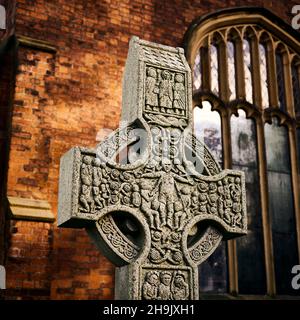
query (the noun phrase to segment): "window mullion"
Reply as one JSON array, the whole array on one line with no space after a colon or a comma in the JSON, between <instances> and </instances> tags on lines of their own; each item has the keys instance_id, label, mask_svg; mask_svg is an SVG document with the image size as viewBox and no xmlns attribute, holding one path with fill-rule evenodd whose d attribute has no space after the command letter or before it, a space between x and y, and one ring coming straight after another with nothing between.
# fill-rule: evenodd
<instances>
[{"instance_id":1,"label":"window mullion","mask_svg":"<svg viewBox=\"0 0 300 320\"><path fill-rule=\"evenodd\" d=\"M230 93L229 92L228 77L227 56L227 49L226 45L224 41L220 41L218 45L219 55L219 85L220 91L219 95L222 100L227 102L228 100L229 102L229 97Z\"/></svg>"},{"instance_id":2,"label":"window mullion","mask_svg":"<svg viewBox=\"0 0 300 320\"><path fill-rule=\"evenodd\" d=\"M202 90L206 92L210 91L210 84L211 80L210 69L210 58L209 41L209 37L207 37L204 41L203 46L200 50L200 59L202 74L201 72L202 82Z\"/></svg>"},{"instance_id":3,"label":"window mullion","mask_svg":"<svg viewBox=\"0 0 300 320\"><path fill-rule=\"evenodd\" d=\"M236 240L228 240L227 244L228 254L228 265L229 287L229 293L236 295L238 294L238 268L237 255ZM222 114L222 126L223 148L223 159L224 169L228 169L232 168L231 142L230 113L227 108Z\"/></svg>"},{"instance_id":4,"label":"window mullion","mask_svg":"<svg viewBox=\"0 0 300 320\"><path fill-rule=\"evenodd\" d=\"M299 81L300 77L300 73L299 60L297 59L296 61L292 62L291 63L291 67L292 85L293 89L291 93L292 95L292 99L293 107L292 114L294 118L297 118L297 114L299 116L300 107L299 109L300 103L300 85L299 87L300 82ZM293 60L293 58L290 59Z\"/></svg>"},{"instance_id":5,"label":"window mullion","mask_svg":"<svg viewBox=\"0 0 300 320\"><path fill-rule=\"evenodd\" d=\"M252 76L253 82L252 80L254 94L253 95L253 99L254 105L258 106L260 110L262 107L261 87L260 72L260 68L259 61L260 63L259 54L259 44L257 38L253 35L250 39L250 44L252 59Z\"/></svg>"},{"instance_id":6,"label":"window mullion","mask_svg":"<svg viewBox=\"0 0 300 320\"><path fill-rule=\"evenodd\" d=\"M285 89L286 101L286 105L287 111L293 118L295 115L293 105L293 88L292 84L291 65L291 60L288 52L284 52L283 57L283 63L284 81Z\"/></svg>"},{"instance_id":7,"label":"window mullion","mask_svg":"<svg viewBox=\"0 0 300 320\"><path fill-rule=\"evenodd\" d=\"M265 258L266 276L267 286L267 294L271 296L276 295L275 275L273 249L272 236L272 232L269 213L268 196L267 171L265 152L265 138L264 131L263 122L261 118L256 119L257 145L258 159L259 181L260 188L262 217L263 233L264 244Z\"/></svg>"},{"instance_id":8,"label":"window mullion","mask_svg":"<svg viewBox=\"0 0 300 320\"><path fill-rule=\"evenodd\" d=\"M237 97L239 99L245 99L246 94L245 93L245 84L244 67L243 48L243 43L241 39L240 38L235 40L236 49L235 51L235 55L237 79L236 83Z\"/></svg>"}]
</instances>

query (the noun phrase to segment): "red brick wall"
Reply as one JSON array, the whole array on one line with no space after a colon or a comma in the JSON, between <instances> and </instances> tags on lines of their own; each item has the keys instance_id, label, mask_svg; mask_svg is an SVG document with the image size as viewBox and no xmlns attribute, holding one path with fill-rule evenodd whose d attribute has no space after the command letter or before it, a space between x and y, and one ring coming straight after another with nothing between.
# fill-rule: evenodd
<instances>
[{"instance_id":1,"label":"red brick wall","mask_svg":"<svg viewBox=\"0 0 300 320\"><path fill-rule=\"evenodd\" d=\"M30 222L12 221L10 229L10 247L8 253L6 268L7 272L7 288L6 297L12 299L18 299L21 297L27 299L47 299L50 295L50 283L52 279L52 262L51 256L53 236L53 230L49 224L40 222Z\"/></svg>"},{"instance_id":2,"label":"red brick wall","mask_svg":"<svg viewBox=\"0 0 300 320\"><path fill-rule=\"evenodd\" d=\"M291 7L298 1L250 1L228 0L216 1L176 0L172 1L148 0L105 1L101 0L51 0L18 0L16 21L16 34L46 41L57 47L57 53L48 53L35 49L20 47L18 53L19 62L14 101L11 147L9 164L8 195L46 200L50 202L54 213L57 213L57 201L59 162L61 155L74 145L95 147L97 131L102 128L115 129L118 125L121 103L121 89L122 77L130 36L136 35L142 38L174 46L180 46L185 32L193 19L208 12L237 5L254 5L266 7L290 23L291 15ZM99 252L83 230L72 230L58 229L55 224L17 221L11 222L7 263L8 285L7 297L14 298L89 299L104 299L113 297L114 268Z\"/></svg>"}]
</instances>

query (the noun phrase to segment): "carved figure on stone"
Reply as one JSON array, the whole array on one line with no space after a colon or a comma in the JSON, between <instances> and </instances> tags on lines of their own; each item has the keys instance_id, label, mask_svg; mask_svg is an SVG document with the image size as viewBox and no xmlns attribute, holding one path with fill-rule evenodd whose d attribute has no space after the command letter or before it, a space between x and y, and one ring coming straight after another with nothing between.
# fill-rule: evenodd
<instances>
[{"instance_id":1,"label":"carved figure on stone","mask_svg":"<svg viewBox=\"0 0 300 320\"><path fill-rule=\"evenodd\" d=\"M177 170L176 174L177 172L178 174L186 176L186 171L184 167L183 167L181 162L180 159L176 158L175 157L174 162L175 167Z\"/></svg>"},{"instance_id":2,"label":"carved figure on stone","mask_svg":"<svg viewBox=\"0 0 300 320\"><path fill-rule=\"evenodd\" d=\"M199 195L197 189L193 191L191 197L191 203L192 211L194 215L198 214L199 210Z\"/></svg>"},{"instance_id":3,"label":"carved figure on stone","mask_svg":"<svg viewBox=\"0 0 300 320\"><path fill-rule=\"evenodd\" d=\"M154 67L148 67L147 72L146 86L145 88L146 110L149 110L158 111L158 98L159 88L157 84L157 73Z\"/></svg>"},{"instance_id":4,"label":"carved figure on stone","mask_svg":"<svg viewBox=\"0 0 300 320\"><path fill-rule=\"evenodd\" d=\"M159 87L159 104L162 109L162 112L171 113L171 110L173 106L173 85L170 72L166 70L161 71L161 79Z\"/></svg>"},{"instance_id":5,"label":"carved figure on stone","mask_svg":"<svg viewBox=\"0 0 300 320\"><path fill-rule=\"evenodd\" d=\"M174 108L176 113L180 114L184 114L185 106L185 93L184 78L182 74L177 73L175 76L174 93Z\"/></svg>"},{"instance_id":6,"label":"carved figure on stone","mask_svg":"<svg viewBox=\"0 0 300 320\"><path fill-rule=\"evenodd\" d=\"M184 208L183 203L180 201L176 201L174 205L174 212L175 210L174 217L174 223L173 227L177 230L179 231L183 229L185 220L187 216L185 211Z\"/></svg>"},{"instance_id":7,"label":"carved figure on stone","mask_svg":"<svg viewBox=\"0 0 300 320\"><path fill-rule=\"evenodd\" d=\"M179 271L175 274L172 284L172 293L173 299L178 300L184 300L188 299L189 295L189 286L185 278L185 276L183 272Z\"/></svg>"},{"instance_id":8,"label":"carved figure on stone","mask_svg":"<svg viewBox=\"0 0 300 320\"><path fill-rule=\"evenodd\" d=\"M145 281L143 285L142 290L143 298L147 300L156 300L158 297L158 289L159 279L159 275L157 271L148 271L145 277Z\"/></svg>"},{"instance_id":9,"label":"carved figure on stone","mask_svg":"<svg viewBox=\"0 0 300 320\"><path fill-rule=\"evenodd\" d=\"M111 205L115 205L119 203L120 197L120 187L121 187L119 182L115 181L111 181L109 184L110 189L110 193L109 202Z\"/></svg>"},{"instance_id":10,"label":"carved figure on stone","mask_svg":"<svg viewBox=\"0 0 300 320\"><path fill-rule=\"evenodd\" d=\"M154 171L156 166L156 163L153 158L151 158L145 167L145 172L150 172L150 173Z\"/></svg>"},{"instance_id":11,"label":"carved figure on stone","mask_svg":"<svg viewBox=\"0 0 300 320\"><path fill-rule=\"evenodd\" d=\"M181 189L180 193L184 208L185 212L186 212L186 216L190 219L192 218L191 207L191 188L189 186L185 186Z\"/></svg>"},{"instance_id":12,"label":"carved figure on stone","mask_svg":"<svg viewBox=\"0 0 300 320\"><path fill-rule=\"evenodd\" d=\"M203 214L208 213L208 209L207 207L208 201L207 194L208 190L208 186L206 182L201 182L198 186L199 192L200 190L199 199L199 208L201 213Z\"/></svg>"},{"instance_id":13,"label":"carved figure on stone","mask_svg":"<svg viewBox=\"0 0 300 320\"><path fill-rule=\"evenodd\" d=\"M168 271L162 271L160 274L160 282L158 290L158 299L163 300L170 300L172 299L171 288L172 273Z\"/></svg>"},{"instance_id":14,"label":"carved figure on stone","mask_svg":"<svg viewBox=\"0 0 300 320\"><path fill-rule=\"evenodd\" d=\"M152 195L157 192L159 195L158 199L160 203L160 208L161 220L163 221L162 226L163 226L165 221L171 228L173 224L174 210L174 203L177 196L176 180L185 183L192 184L187 178L182 177L175 173L171 172L172 168L172 162L167 158L162 159L162 170L151 174L144 174L143 177L154 178L158 178L155 186L150 195Z\"/></svg>"},{"instance_id":15,"label":"carved figure on stone","mask_svg":"<svg viewBox=\"0 0 300 320\"><path fill-rule=\"evenodd\" d=\"M209 185L209 192L207 198L208 203L209 203L208 210L210 214L217 214L217 201L219 197L218 196L216 193L217 191L217 187L216 183L212 182Z\"/></svg>"},{"instance_id":16,"label":"carved figure on stone","mask_svg":"<svg viewBox=\"0 0 300 320\"><path fill-rule=\"evenodd\" d=\"M95 205L95 209L98 210L103 208L104 207L103 203L103 199L101 195L100 187L102 179L102 170L100 166L101 163L99 159L95 158L93 162L94 166L93 167L93 192Z\"/></svg>"},{"instance_id":17,"label":"carved figure on stone","mask_svg":"<svg viewBox=\"0 0 300 320\"><path fill-rule=\"evenodd\" d=\"M232 220L232 225L235 226L240 226L241 224L242 215L241 214L242 208L240 203L238 200L241 196L240 179L238 178L237 177L233 183L232 182L231 189L231 195L234 202L232 208L234 215L233 219Z\"/></svg>"},{"instance_id":18,"label":"carved figure on stone","mask_svg":"<svg viewBox=\"0 0 300 320\"><path fill-rule=\"evenodd\" d=\"M224 220L230 224L234 225L235 227L237 220L239 223L239 212L238 207L235 207L233 199L238 195L239 195L239 192L235 193L235 190L240 190L233 184L234 180L231 178L229 178L224 180L224 193L225 197L224 204L225 209L224 212ZM232 209L235 208L235 210Z\"/></svg>"},{"instance_id":19,"label":"carved figure on stone","mask_svg":"<svg viewBox=\"0 0 300 320\"><path fill-rule=\"evenodd\" d=\"M139 184L133 184L132 189L133 189L132 196L132 202L135 207L139 207L140 206L142 201L141 198L140 189L138 185Z\"/></svg>"},{"instance_id":20,"label":"carved figure on stone","mask_svg":"<svg viewBox=\"0 0 300 320\"><path fill-rule=\"evenodd\" d=\"M218 201L218 215L219 215L222 220L224 216L224 202L225 198L224 189L222 182L223 181L218 181L218 191L219 197L217 203Z\"/></svg>"},{"instance_id":21,"label":"carved figure on stone","mask_svg":"<svg viewBox=\"0 0 300 320\"><path fill-rule=\"evenodd\" d=\"M144 180L142 180L140 184L141 192L141 209L144 214L149 218L150 224L150 228L154 228L159 229L161 224L160 221L159 213L157 210L153 210L151 207L152 201L155 201L154 196L152 192L152 188L148 181ZM155 225L154 223L155 220Z\"/></svg>"},{"instance_id":22,"label":"carved figure on stone","mask_svg":"<svg viewBox=\"0 0 300 320\"><path fill-rule=\"evenodd\" d=\"M87 212L92 211L94 211L94 200L92 194L92 185L93 181L92 172L92 158L88 156L83 157L83 162L81 170L81 178L82 184L81 191L80 202L82 206L82 210Z\"/></svg>"}]
</instances>

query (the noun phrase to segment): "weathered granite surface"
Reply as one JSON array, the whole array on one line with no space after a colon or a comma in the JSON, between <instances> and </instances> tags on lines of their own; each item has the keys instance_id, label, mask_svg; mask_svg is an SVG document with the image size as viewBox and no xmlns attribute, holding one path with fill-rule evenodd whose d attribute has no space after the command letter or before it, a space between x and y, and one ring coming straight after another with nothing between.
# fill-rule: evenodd
<instances>
[{"instance_id":1,"label":"weathered granite surface","mask_svg":"<svg viewBox=\"0 0 300 320\"><path fill-rule=\"evenodd\" d=\"M74 147L62 157L60 171L59 202L58 224L63 227L81 228L85 227L100 249L109 259L117 265L115 298L120 299L151 299L170 300L198 299L198 266L212 254L223 238L228 239L246 234L247 230L247 223L244 173L227 169L222 171L206 146L192 134L192 99L191 72L184 55L183 49L164 46L144 41L134 37L131 41L124 75L122 117L121 127L110 135L94 150L78 147Z\"/></svg>"}]
</instances>

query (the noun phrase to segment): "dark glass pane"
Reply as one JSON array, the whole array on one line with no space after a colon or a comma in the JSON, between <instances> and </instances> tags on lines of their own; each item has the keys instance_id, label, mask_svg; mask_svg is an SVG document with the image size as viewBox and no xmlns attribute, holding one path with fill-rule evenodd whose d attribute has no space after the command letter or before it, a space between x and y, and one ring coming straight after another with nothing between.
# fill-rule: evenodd
<instances>
[{"instance_id":1,"label":"dark glass pane","mask_svg":"<svg viewBox=\"0 0 300 320\"><path fill-rule=\"evenodd\" d=\"M252 77L252 69L251 56L250 45L249 41L244 39L243 41L243 45L244 65L244 69L245 83L246 99L249 103L253 103L253 96Z\"/></svg>"},{"instance_id":2,"label":"dark glass pane","mask_svg":"<svg viewBox=\"0 0 300 320\"><path fill-rule=\"evenodd\" d=\"M218 50L216 46L215 45L211 45L210 48L210 60L211 78L211 90L215 95L219 95L219 75L218 56Z\"/></svg>"},{"instance_id":3,"label":"dark glass pane","mask_svg":"<svg viewBox=\"0 0 300 320\"><path fill-rule=\"evenodd\" d=\"M260 71L261 87L262 105L263 109L268 108L269 106L269 95L268 91L267 72L266 52L265 46L261 44L259 44L259 53Z\"/></svg>"},{"instance_id":4,"label":"dark glass pane","mask_svg":"<svg viewBox=\"0 0 300 320\"><path fill-rule=\"evenodd\" d=\"M284 82L283 63L283 59L282 54L281 54L277 52L276 55L276 66L277 78L278 92L278 96L279 102L278 100L279 108L282 110L286 110L285 90Z\"/></svg>"},{"instance_id":5,"label":"dark glass pane","mask_svg":"<svg viewBox=\"0 0 300 320\"><path fill-rule=\"evenodd\" d=\"M278 125L278 121L275 117L272 125L268 124L265 125L266 152L267 159L268 171L274 171L279 172L290 173L290 162L288 140L287 131L285 127Z\"/></svg>"},{"instance_id":6,"label":"dark glass pane","mask_svg":"<svg viewBox=\"0 0 300 320\"><path fill-rule=\"evenodd\" d=\"M254 121L246 118L245 112L239 109L239 117L233 116L231 120L232 159L233 163L233 169L240 170L245 172L247 196L248 230L247 235L237 239L239 293L243 294L264 294L266 291L266 283L264 263L263 236L261 215L258 172L257 163L256 131Z\"/></svg>"},{"instance_id":7,"label":"dark glass pane","mask_svg":"<svg viewBox=\"0 0 300 320\"><path fill-rule=\"evenodd\" d=\"M229 99L232 100L236 99L236 81L235 62L235 50L234 43L230 41L228 41L227 44L227 54L228 74L228 81L229 85L230 95Z\"/></svg>"},{"instance_id":8,"label":"dark glass pane","mask_svg":"<svg viewBox=\"0 0 300 320\"><path fill-rule=\"evenodd\" d=\"M202 103L202 108L196 107L194 110L194 130L196 137L205 143L222 167L222 146L221 125L221 121L219 113L215 111L211 111L211 105L207 100ZM223 241L218 248L205 262L201 264L199 268L200 292L205 293L209 293L227 292L227 261L226 246Z\"/></svg>"},{"instance_id":9,"label":"dark glass pane","mask_svg":"<svg viewBox=\"0 0 300 320\"><path fill-rule=\"evenodd\" d=\"M220 114L216 111L211 111L211 104L207 101L202 102L202 103L202 108L198 107L194 108L194 131L197 138L202 141L206 144L213 155L220 164L222 164L222 146L221 123Z\"/></svg>"},{"instance_id":10,"label":"dark glass pane","mask_svg":"<svg viewBox=\"0 0 300 320\"><path fill-rule=\"evenodd\" d=\"M289 143L287 130L284 126L279 126L277 119L273 119L273 125L267 124L265 126L266 151L267 159L269 197L269 208L272 225L272 232L275 268L277 294L298 294L291 287L291 273L292 267L298 263L296 232L294 209L293 204L293 193L291 181L291 176L289 152Z\"/></svg>"},{"instance_id":11,"label":"dark glass pane","mask_svg":"<svg viewBox=\"0 0 300 320\"><path fill-rule=\"evenodd\" d=\"M193 86L194 90L199 90L201 86L201 64L200 55L200 51L199 51L195 59L193 73Z\"/></svg>"},{"instance_id":12,"label":"dark glass pane","mask_svg":"<svg viewBox=\"0 0 300 320\"><path fill-rule=\"evenodd\" d=\"M246 119L245 113L242 109L238 111L239 117L233 116L231 119L231 129L232 151L232 157L233 165L242 165L246 166L257 167L257 162L256 139L256 132L255 125L254 121L250 119Z\"/></svg>"},{"instance_id":13,"label":"dark glass pane","mask_svg":"<svg viewBox=\"0 0 300 320\"><path fill-rule=\"evenodd\" d=\"M211 256L203 263L199 267L200 292L201 293L224 293L228 291L227 284L227 257L226 246L223 241Z\"/></svg>"},{"instance_id":14,"label":"dark glass pane","mask_svg":"<svg viewBox=\"0 0 300 320\"><path fill-rule=\"evenodd\" d=\"M300 116L300 87L298 70L298 66L294 63L292 65L292 76L293 88L293 92L294 102L295 112L297 116Z\"/></svg>"}]
</instances>

